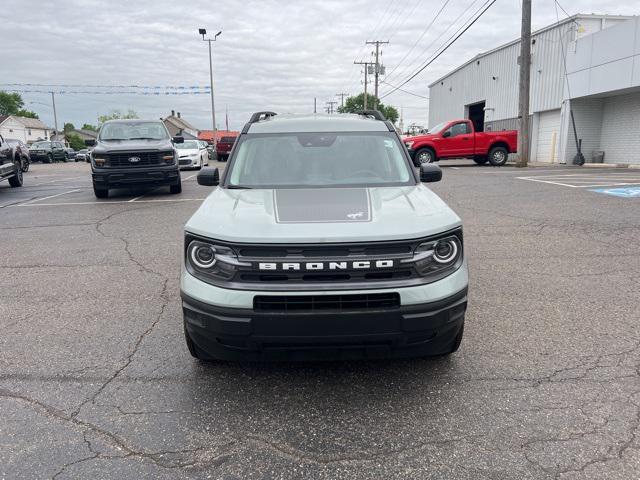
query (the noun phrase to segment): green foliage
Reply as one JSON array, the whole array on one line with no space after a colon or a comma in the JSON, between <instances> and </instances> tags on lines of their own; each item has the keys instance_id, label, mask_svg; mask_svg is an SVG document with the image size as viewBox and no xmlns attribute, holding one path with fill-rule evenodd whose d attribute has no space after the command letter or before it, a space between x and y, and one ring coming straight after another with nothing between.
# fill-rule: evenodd
<instances>
[{"instance_id":1,"label":"green foliage","mask_svg":"<svg viewBox=\"0 0 640 480\"><path fill-rule=\"evenodd\" d=\"M85 144L83 139L77 134L73 133L71 133L66 135L66 138L70 145L74 150L79 150L85 148Z\"/></svg>"},{"instance_id":2,"label":"green foliage","mask_svg":"<svg viewBox=\"0 0 640 480\"><path fill-rule=\"evenodd\" d=\"M98 116L98 121L100 125L110 120L121 119L135 119L139 118L138 114L134 110L130 109L126 113L119 110L113 110L108 114Z\"/></svg>"},{"instance_id":3,"label":"green foliage","mask_svg":"<svg viewBox=\"0 0 640 480\"><path fill-rule=\"evenodd\" d=\"M98 131L98 127L90 124L84 123L81 128L83 130L88 130L96 132Z\"/></svg>"},{"instance_id":4,"label":"green foliage","mask_svg":"<svg viewBox=\"0 0 640 480\"><path fill-rule=\"evenodd\" d=\"M76 129L73 123L68 122L66 123L65 123L63 128L64 132L69 132Z\"/></svg>"},{"instance_id":5,"label":"green foliage","mask_svg":"<svg viewBox=\"0 0 640 480\"><path fill-rule=\"evenodd\" d=\"M24 102L20 94L15 92L11 93L3 91L0 91L0 115L13 115L31 118L39 118L38 115L34 112L23 109L24 105Z\"/></svg>"},{"instance_id":6,"label":"green foliage","mask_svg":"<svg viewBox=\"0 0 640 480\"><path fill-rule=\"evenodd\" d=\"M358 94L360 95L348 97L345 101L344 106L338 108L338 113L355 113L364 109L364 93ZM377 109L390 121L395 124L399 116L397 109L392 106L386 106L379 101ZM372 109L375 103L375 96L371 94L367 94L367 108Z\"/></svg>"}]
</instances>

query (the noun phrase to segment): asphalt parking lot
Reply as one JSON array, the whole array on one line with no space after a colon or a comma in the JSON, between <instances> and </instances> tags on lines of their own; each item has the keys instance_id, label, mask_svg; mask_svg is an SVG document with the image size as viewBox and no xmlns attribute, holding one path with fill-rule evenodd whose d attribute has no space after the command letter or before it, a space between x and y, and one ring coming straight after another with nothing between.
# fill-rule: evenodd
<instances>
[{"instance_id":1,"label":"asphalt parking lot","mask_svg":"<svg viewBox=\"0 0 640 480\"><path fill-rule=\"evenodd\" d=\"M182 226L209 191L195 183L195 172L183 172L184 191L179 196L160 191L121 192L104 201L93 198L88 164L33 164L21 189L0 186L0 478L177 478L272 479L281 478L628 479L640 476L640 198L611 195L596 189L640 186L640 171L612 169L482 167L451 161L442 182L433 187L463 219L471 277L470 300L463 347L450 358L345 363L201 364L191 358L184 344L178 282L182 247Z\"/></svg>"}]
</instances>

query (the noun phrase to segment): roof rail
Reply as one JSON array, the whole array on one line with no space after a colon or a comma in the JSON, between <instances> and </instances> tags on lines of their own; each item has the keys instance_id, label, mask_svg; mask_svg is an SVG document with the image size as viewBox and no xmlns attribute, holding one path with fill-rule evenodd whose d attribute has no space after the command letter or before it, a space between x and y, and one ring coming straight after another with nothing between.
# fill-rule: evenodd
<instances>
[{"instance_id":1,"label":"roof rail","mask_svg":"<svg viewBox=\"0 0 640 480\"><path fill-rule=\"evenodd\" d=\"M272 117L277 115L277 113L270 111L259 111L261 112L256 112L252 114L249 120L243 128L242 133L245 134L247 133L251 125L252 124L257 122L261 120L265 120Z\"/></svg>"},{"instance_id":2,"label":"roof rail","mask_svg":"<svg viewBox=\"0 0 640 480\"><path fill-rule=\"evenodd\" d=\"M357 114L375 119L375 120L386 121L386 117L378 110L372 109L366 109L368 110L364 110L356 112Z\"/></svg>"}]
</instances>

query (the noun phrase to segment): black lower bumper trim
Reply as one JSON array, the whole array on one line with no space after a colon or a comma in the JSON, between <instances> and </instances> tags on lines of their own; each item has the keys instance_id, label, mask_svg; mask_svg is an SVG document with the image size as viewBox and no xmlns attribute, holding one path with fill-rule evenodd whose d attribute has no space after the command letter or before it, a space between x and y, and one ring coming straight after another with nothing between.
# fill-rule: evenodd
<instances>
[{"instance_id":1,"label":"black lower bumper trim","mask_svg":"<svg viewBox=\"0 0 640 480\"><path fill-rule=\"evenodd\" d=\"M182 292L185 329L202 358L230 360L303 360L405 357L435 355L449 352L464 322L467 302L467 290L465 289L443 300L417 305L403 306L386 309L372 309L346 312L280 313L258 312L251 309L239 309L218 307L195 300Z\"/></svg>"},{"instance_id":2,"label":"black lower bumper trim","mask_svg":"<svg viewBox=\"0 0 640 480\"><path fill-rule=\"evenodd\" d=\"M93 182L96 187L103 188L111 188L124 187L136 185L177 185L180 181L180 173L177 165L170 168L148 168L142 169L138 168L110 170L106 169L94 170L92 173Z\"/></svg>"}]
</instances>

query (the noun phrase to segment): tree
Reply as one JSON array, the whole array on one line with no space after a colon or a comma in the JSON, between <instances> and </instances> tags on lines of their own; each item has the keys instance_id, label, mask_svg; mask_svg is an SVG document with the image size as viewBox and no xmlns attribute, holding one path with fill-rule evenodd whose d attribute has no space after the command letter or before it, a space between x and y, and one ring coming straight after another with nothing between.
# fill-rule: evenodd
<instances>
[{"instance_id":1,"label":"tree","mask_svg":"<svg viewBox=\"0 0 640 480\"><path fill-rule=\"evenodd\" d=\"M38 116L35 112L29 111L24 109L24 102L20 94L15 92L11 93L3 91L0 91L0 115L13 115L31 118L38 118Z\"/></svg>"},{"instance_id":2,"label":"tree","mask_svg":"<svg viewBox=\"0 0 640 480\"><path fill-rule=\"evenodd\" d=\"M83 139L77 134L73 133L71 133L66 135L66 138L70 145L74 150L80 150L86 147Z\"/></svg>"},{"instance_id":3,"label":"tree","mask_svg":"<svg viewBox=\"0 0 640 480\"><path fill-rule=\"evenodd\" d=\"M98 116L98 121L100 125L110 120L121 119L135 119L139 118L138 114L134 110L130 109L125 113L119 110L113 110L108 114Z\"/></svg>"},{"instance_id":4,"label":"tree","mask_svg":"<svg viewBox=\"0 0 640 480\"><path fill-rule=\"evenodd\" d=\"M96 132L98 131L98 127L95 126L90 124L85 123L81 128L83 130L88 130Z\"/></svg>"},{"instance_id":5,"label":"tree","mask_svg":"<svg viewBox=\"0 0 640 480\"><path fill-rule=\"evenodd\" d=\"M338 113L356 113L364 109L364 93L358 94L360 95L348 97L345 101L344 106L338 107ZM399 115L397 109L392 106L386 106L380 102L378 102L378 110L389 120L394 124L397 120ZM368 108L371 109L375 103L375 96L371 94L367 94L367 98Z\"/></svg>"},{"instance_id":6,"label":"tree","mask_svg":"<svg viewBox=\"0 0 640 480\"><path fill-rule=\"evenodd\" d=\"M66 124L65 122L63 129L65 133L76 129L73 123L67 122Z\"/></svg>"}]
</instances>

